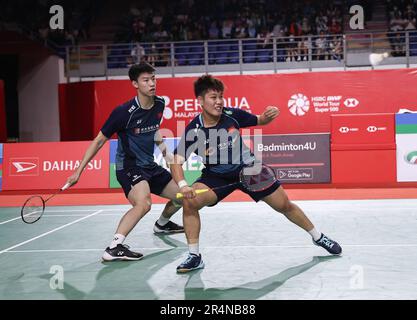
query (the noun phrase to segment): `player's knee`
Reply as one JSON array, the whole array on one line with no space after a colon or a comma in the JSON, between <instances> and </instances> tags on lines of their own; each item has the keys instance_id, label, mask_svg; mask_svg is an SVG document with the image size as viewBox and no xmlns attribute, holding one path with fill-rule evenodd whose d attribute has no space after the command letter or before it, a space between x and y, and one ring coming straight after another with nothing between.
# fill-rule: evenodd
<instances>
[{"instance_id":1,"label":"player's knee","mask_svg":"<svg viewBox=\"0 0 417 320\"><path fill-rule=\"evenodd\" d=\"M147 213L151 210L151 203L148 201L145 201L135 204L134 208L135 208L137 212L142 214L143 215Z\"/></svg>"},{"instance_id":2,"label":"player's knee","mask_svg":"<svg viewBox=\"0 0 417 320\"><path fill-rule=\"evenodd\" d=\"M184 201L183 202L184 213L186 213L186 211L194 212L199 210L200 208L198 201L197 201L194 199L188 199Z\"/></svg>"},{"instance_id":3,"label":"player's knee","mask_svg":"<svg viewBox=\"0 0 417 320\"><path fill-rule=\"evenodd\" d=\"M287 199L287 200L282 203L279 209L280 212L284 214L287 214L291 212L293 208L293 206L292 202Z\"/></svg>"}]
</instances>

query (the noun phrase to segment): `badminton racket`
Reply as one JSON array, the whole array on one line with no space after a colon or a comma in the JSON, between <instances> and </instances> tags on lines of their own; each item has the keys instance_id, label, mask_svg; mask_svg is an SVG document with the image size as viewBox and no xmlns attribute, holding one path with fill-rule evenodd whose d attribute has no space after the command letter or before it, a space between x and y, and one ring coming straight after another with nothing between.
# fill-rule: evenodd
<instances>
[{"instance_id":1,"label":"badminton racket","mask_svg":"<svg viewBox=\"0 0 417 320\"><path fill-rule=\"evenodd\" d=\"M60 189L52 195L45 199L38 195L32 196L27 199L24 203L21 209L21 217L24 222L28 224L32 224L39 220L42 216L45 210L46 204L47 202L61 192L69 188L71 184L67 183Z\"/></svg>"},{"instance_id":2,"label":"badminton racket","mask_svg":"<svg viewBox=\"0 0 417 320\"><path fill-rule=\"evenodd\" d=\"M265 190L273 185L278 180L276 176L275 171L271 168L265 165L261 165L260 170L254 166L252 167L243 167L239 173L239 181L222 186L212 188L200 189L195 190L196 195L207 192L210 190L215 190L228 187L235 185L242 185L244 189L250 192L259 192ZM183 198L183 193L177 193L175 198L179 199Z\"/></svg>"}]
</instances>

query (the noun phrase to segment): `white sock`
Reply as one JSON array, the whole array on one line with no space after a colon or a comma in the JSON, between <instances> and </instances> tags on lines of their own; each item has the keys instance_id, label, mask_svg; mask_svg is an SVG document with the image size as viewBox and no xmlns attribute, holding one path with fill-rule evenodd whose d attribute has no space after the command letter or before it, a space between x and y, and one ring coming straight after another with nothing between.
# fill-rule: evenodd
<instances>
[{"instance_id":1,"label":"white sock","mask_svg":"<svg viewBox=\"0 0 417 320\"><path fill-rule=\"evenodd\" d=\"M312 230L308 231L308 232L312 237L314 241L316 241L321 238L322 233L317 231L314 227Z\"/></svg>"},{"instance_id":2,"label":"white sock","mask_svg":"<svg viewBox=\"0 0 417 320\"><path fill-rule=\"evenodd\" d=\"M196 244L190 244L188 245L189 249L189 253L197 255L199 255L199 243L194 243Z\"/></svg>"},{"instance_id":3,"label":"white sock","mask_svg":"<svg viewBox=\"0 0 417 320\"><path fill-rule=\"evenodd\" d=\"M162 215L161 215L157 222L160 226L162 226L166 225L169 221L171 219L167 218L166 218Z\"/></svg>"},{"instance_id":4,"label":"white sock","mask_svg":"<svg viewBox=\"0 0 417 320\"><path fill-rule=\"evenodd\" d=\"M111 243L110 246L111 249L115 247L119 244L122 244L124 241L126 237L124 235L120 234L115 234Z\"/></svg>"}]
</instances>

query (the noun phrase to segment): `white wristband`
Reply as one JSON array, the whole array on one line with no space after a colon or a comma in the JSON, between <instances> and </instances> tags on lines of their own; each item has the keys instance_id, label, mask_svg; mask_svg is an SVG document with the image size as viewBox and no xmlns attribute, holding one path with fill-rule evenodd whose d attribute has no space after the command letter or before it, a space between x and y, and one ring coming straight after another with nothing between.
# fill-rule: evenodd
<instances>
[{"instance_id":1,"label":"white wristband","mask_svg":"<svg viewBox=\"0 0 417 320\"><path fill-rule=\"evenodd\" d=\"M180 189L186 186L188 186L188 184L186 180L182 180L178 182L178 185Z\"/></svg>"}]
</instances>

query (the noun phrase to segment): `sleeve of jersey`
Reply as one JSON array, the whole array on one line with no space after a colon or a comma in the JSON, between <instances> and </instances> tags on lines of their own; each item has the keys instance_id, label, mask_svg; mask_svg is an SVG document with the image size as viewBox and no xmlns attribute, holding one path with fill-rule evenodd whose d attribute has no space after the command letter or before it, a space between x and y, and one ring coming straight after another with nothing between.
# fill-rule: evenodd
<instances>
[{"instance_id":1,"label":"sleeve of jersey","mask_svg":"<svg viewBox=\"0 0 417 320\"><path fill-rule=\"evenodd\" d=\"M109 117L101 129L101 131L103 135L110 139L113 134L123 129L123 116L120 108L115 108L117 109L114 109Z\"/></svg>"},{"instance_id":2,"label":"sleeve of jersey","mask_svg":"<svg viewBox=\"0 0 417 320\"><path fill-rule=\"evenodd\" d=\"M259 125L258 124L258 118L257 116L243 110L236 108L234 109L233 110L233 117L239 124L241 128L255 126Z\"/></svg>"},{"instance_id":3,"label":"sleeve of jersey","mask_svg":"<svg viewBox=\"0 0 417 320\"><path fill-rule=\"evenodd\" d=\"M187 126L178 144L173 153L182 156L186 161L192 153L196 150L197 135L195 134L193 129L191 129Z\"/></svg>"}]
</instances>

